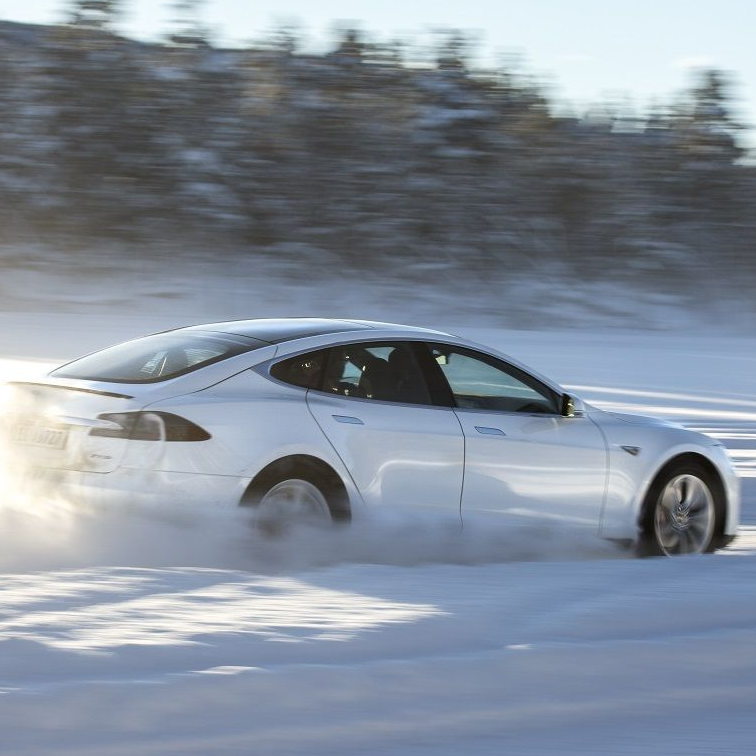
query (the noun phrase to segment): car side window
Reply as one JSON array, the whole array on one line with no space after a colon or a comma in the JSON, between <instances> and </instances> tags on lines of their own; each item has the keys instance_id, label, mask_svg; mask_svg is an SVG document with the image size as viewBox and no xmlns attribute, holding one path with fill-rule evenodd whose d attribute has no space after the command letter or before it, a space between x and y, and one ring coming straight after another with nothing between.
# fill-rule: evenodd
<instances>
[{"instance_id":1,"label":"car side window","mask_svg":"<svg viewBox=\"0 0 756 756\"><path fill-rule=\"evenodd\" d=\"M332 347L322 390L344 396L403 403L431 405L431 397L412 345L406 342L388 343L368 343Z\"/></svg>"},{"instance_id":2,"label":"car side window","mask_svg":"<svg viewBox=\"0 0 756 756\"><path fill-rule=\"evenodd\" d=\"M319 389L322 384L324 370L329 350L324 349L318 351L296 356L273 364L270 369L270 375L280 381L303 388Z\"/></svg>"},{"instance_id":3,"label":"car side window","mask_svg":"<svg viewBox=\"0 0 756 756\"><path fill-rule=\"evenodd\" d=\"M553 391L522 371L493 357L465 349L433 343L430 347L432 356L441 371L449 386L456 406L460 408L512 412L557 414L557 396Z\"/></svg>"}]
</instances>

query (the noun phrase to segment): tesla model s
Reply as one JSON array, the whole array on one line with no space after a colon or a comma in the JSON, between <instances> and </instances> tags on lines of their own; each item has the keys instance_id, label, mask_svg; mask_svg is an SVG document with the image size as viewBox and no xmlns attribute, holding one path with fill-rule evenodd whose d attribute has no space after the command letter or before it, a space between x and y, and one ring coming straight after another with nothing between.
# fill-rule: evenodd
<instances>
[{"instance_id":1,"label":"tesla model s","mask_svg":"<svg viewBox=\"0 0 756 756\"><path fill-rule=\"evenodd\" d=\"M255 508L261 523L313 519L346 523L364 510L389 504L421 506L457 513L463 520L481 510L545 527L557 522L635 544L646 554L672 555L707 552L723 546L736 532L739 516L738 484L724 447L707 436L659 420L598 410L505 354L443 332L378 322L316 319L265 319L215 323L158 333L107 348L57 368L41 381L10 384L14 397L4 423L12 447L43 479L86 499L169 500Z\"/></svg>"}]
</instances>

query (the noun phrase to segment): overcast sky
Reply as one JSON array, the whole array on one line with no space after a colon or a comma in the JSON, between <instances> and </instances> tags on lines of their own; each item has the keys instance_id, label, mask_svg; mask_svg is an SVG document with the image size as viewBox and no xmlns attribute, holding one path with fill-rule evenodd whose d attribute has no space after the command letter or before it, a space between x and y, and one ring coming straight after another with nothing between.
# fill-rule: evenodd
<instances>
[{"instance_id":1,"label":"overcast sky","mask_svg":"<svg viewBox=\"0 0 756 756\"><path fill-rule=\"evenodd\" d=\"M512 0L246 0L207 0L203 16L218 42L232 44L260 38L277 23L298 20L313 49L327 48L336 21L357 21L361 27L383 39L401 38L422 42L433 28L450 27L473 31L489 60L496 60L502 53L521 53L529 70L537 73L554 86L555 92L581 108L604 99L628 96L641 109L655 98L664 100L685 86L695 66L714 66L733 72L738 116L750 126L756 128L756 3L752 0ZM168 26L170 0L130 0L121 21L124 33L141 38L158 38ZM64 0L0 0L0 18L43 23L62 20L67 4ZM756 144L756 131L752 130L748 142Z\"/></svg>"}]
</instances>

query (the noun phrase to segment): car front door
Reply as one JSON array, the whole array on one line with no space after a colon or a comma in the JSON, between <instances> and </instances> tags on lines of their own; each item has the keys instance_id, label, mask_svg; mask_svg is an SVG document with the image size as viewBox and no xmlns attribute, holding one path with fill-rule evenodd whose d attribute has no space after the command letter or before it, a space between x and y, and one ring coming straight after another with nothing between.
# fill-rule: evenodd
<instances>
[{"instance_id":1,"label":"car front door","mask_svg":"<svg viewBox=\"0 0 756 756\"><path fill-rule=\"evenodd\" d=\"M458 516L460 504L464 465L464 437L453 408L434 406L417 355L428 356L424 345L398 341L394 342L367 342L331 347L324 376L319 390L308 390L307 402L315 419L349 471L365 502L373 505L384 504L413 505L444 508Z\"/></svg>"},{"instance_id":2,"label":"car front door","mask_svg":"<svg viewBox=\"0 0 756 756\"><path fill-rule=\"evenodd\" d=\"M430 344L432 370L438 369L448 386L450 399L463 430L466 444L462 515L477 510L506 513L514 517L539 521L556 519L598 530L607 476L607 454L603 434L588 417L562 417L560 410L560 396L529 374L497 358L473 350L442 344Z\"/></svg>"}]
</instances>

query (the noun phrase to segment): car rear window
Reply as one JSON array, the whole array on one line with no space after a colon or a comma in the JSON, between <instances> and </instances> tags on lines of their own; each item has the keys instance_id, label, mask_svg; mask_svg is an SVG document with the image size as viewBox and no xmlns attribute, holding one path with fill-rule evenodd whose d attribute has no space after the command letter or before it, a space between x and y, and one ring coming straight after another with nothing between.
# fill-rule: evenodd
<instances>
[{"instance_id":1,"label":"car rear window","mask_svg":"<svg viewBox=\"0 0 756 756\"><path fill-rule=\"evenodd\" d=\"M303 388L319 389L322 383L323 370L328 357L328 349L296 356L274 364L270 370L271 376L285 383Z\"/></svg>"},{"instance_id":2,"label":"car rear window","mask_svg":"<svg viewBox=\"0 0 756 756\"><path fill-rule=\"evenodd\" d=\"M120 383L153 383L180 376L209 365L259 348L262 343L250 338L214 332L184 331L175 331L145 337L104 349L67 364L51 373L53 377Z\"/></svg>"}]
</instances>

